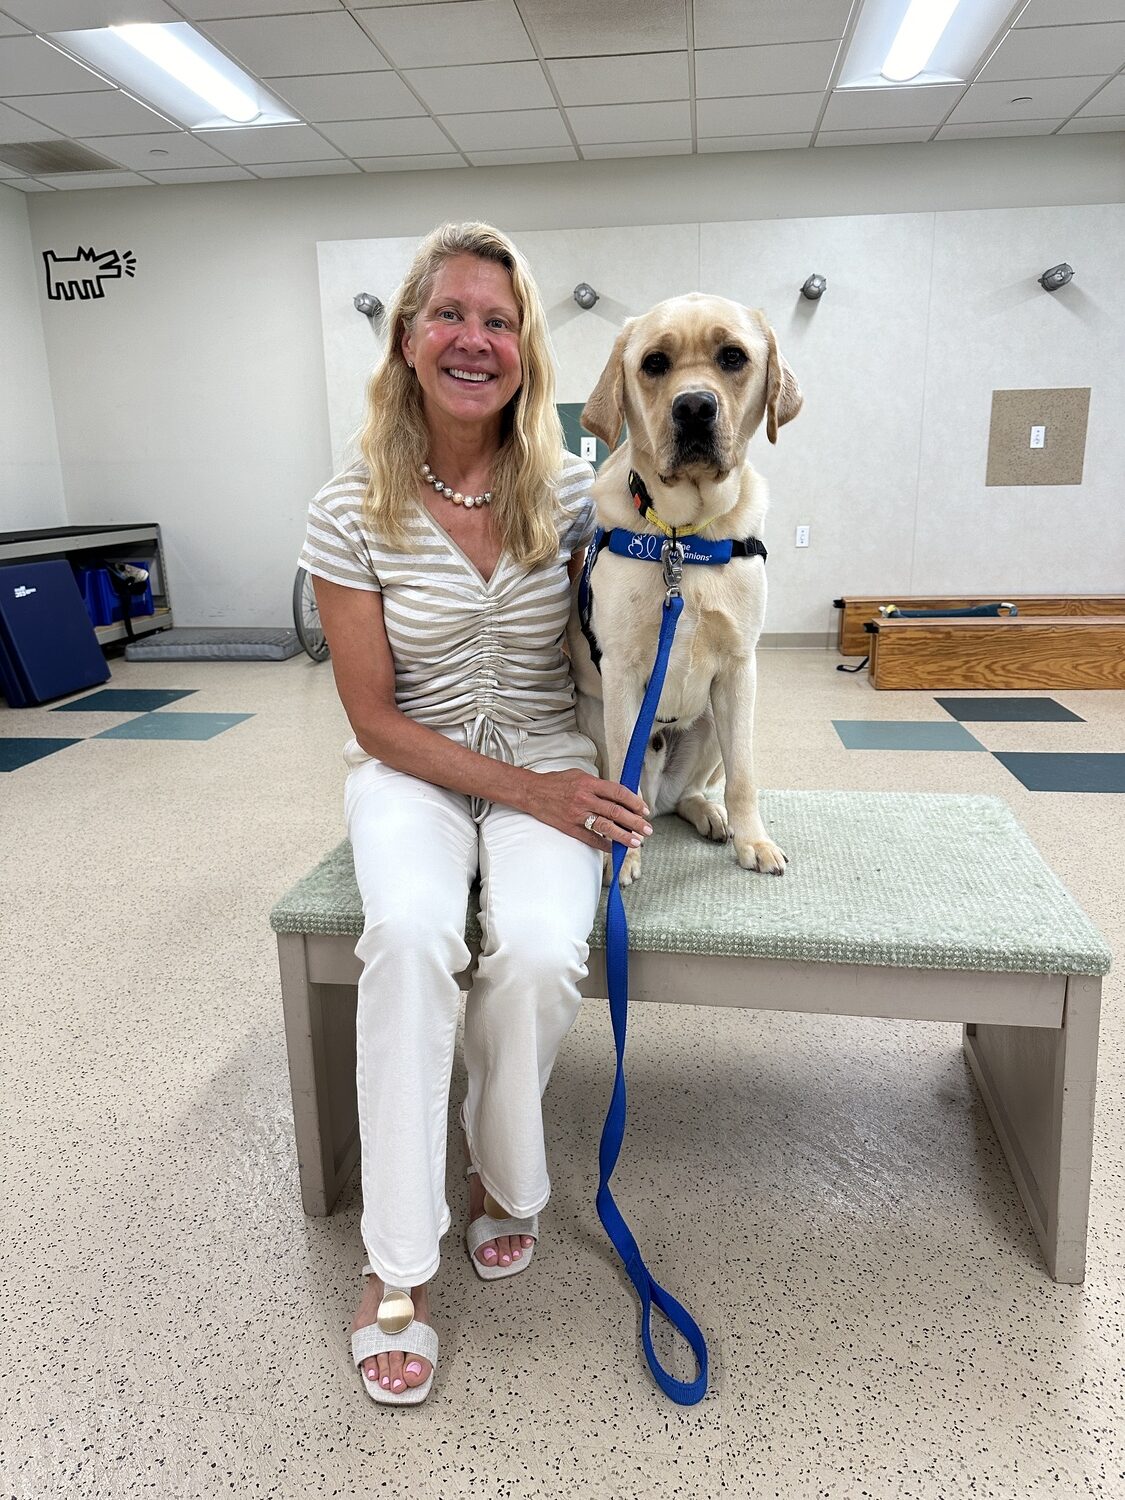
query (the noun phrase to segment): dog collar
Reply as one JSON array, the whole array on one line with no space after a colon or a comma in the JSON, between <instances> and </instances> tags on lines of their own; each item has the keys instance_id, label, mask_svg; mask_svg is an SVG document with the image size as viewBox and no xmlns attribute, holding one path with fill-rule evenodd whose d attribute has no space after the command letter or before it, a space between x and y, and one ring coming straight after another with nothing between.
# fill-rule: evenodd
<instances>
[{"instance_id":1,"label":"dog collar","mask_svg":"<svg viewBox=\"0 0 1125 1500\"><path fill-rule=\"evenodd\" d=\"M635 506L642 519L657 527L664 535L675 540L678 536L677 529L660 517L656 511L646 486L635 470L630 470L628 478L629 488ZM710 525L718 517L713 517L699 523L700 528Z\"/></svg>"}]
</instances>

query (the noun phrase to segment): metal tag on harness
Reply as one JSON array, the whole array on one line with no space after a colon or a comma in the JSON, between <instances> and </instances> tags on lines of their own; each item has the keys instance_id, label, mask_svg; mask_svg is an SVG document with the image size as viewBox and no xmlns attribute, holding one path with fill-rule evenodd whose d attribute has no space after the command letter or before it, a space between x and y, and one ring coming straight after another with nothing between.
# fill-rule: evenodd
<instances>
[{"instance_id":1,"label":"metal tag on harness","mask_svg":"<svg viewBox=\"0 0 1125 1500\"><path fill-rule=\"evenodd\" d=\"M669 539L664 542L661 555L663 578L668 595L680 595L683 576L684 556L684 547L678 540Z\"/></svg>"}]
</instances>

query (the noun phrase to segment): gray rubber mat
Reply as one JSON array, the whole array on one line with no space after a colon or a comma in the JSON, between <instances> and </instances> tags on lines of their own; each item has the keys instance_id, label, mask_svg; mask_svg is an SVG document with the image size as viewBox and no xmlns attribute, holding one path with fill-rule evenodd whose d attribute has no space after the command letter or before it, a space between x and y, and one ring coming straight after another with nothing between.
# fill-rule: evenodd
<instances>
[{"instance_id":1,"label":"gray rubber mat","mask_svg":"<svg viewBox=\"0 0 1125 1500\"><path fill-rule=\"evenodd\" d=\"M291 628L207 627L191 628L175 627L132 642L125 649L125 659L133 661L185 660L285 660L303 651L297 633Z\"/></svg>"}]
</instances>

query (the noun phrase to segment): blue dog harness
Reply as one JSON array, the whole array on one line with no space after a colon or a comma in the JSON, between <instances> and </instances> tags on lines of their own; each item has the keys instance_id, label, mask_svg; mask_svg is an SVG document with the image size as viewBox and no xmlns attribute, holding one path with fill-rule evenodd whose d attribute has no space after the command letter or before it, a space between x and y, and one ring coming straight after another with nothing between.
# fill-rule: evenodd
<instances>
[{"instance_id":1,"label":"blue dog harness","mask_svg":"<svg viewBox=\"0 0 1125 1500\"><path fill-rule=\"evenodd\" d=\"M626 1118L624 1067L628 1005L628 931L619 878L626 851L624 844L612 846L612 878L607 898L606 961L611 1018L616 1047L617 1065L612 1095L599 1147L600 1180L596 1201L598 1215L639 1296L642 1309L641 1340L651 1372L664 1393L681 1405L698 1404L707 1392L708 1356L704 1335L687 1309L656 1282L646 1267L637 1242L613 1198L609 1183L622 1147ZM723 564L735 556L767 556L759 540L710 542L691 533L681 537L643 507L637 491L648 505L648 496L638 476L630 472L630 487L641 513L671 534L664 537L618 529L599 529L590 548L580 582L580 619L596 666L601 658L590 625L590 577L596 557L606 547L622 556L662 563L666 591L656 658L622 768L621 783L637 793L643 764L665 678L677 623L684 606L681 588L684 563ZM686 1340L696 1358L699 1372L694 1381L681 1381L670 1375L657 1358L651 1338L651 1312L654 1305Z\"/></svg>"}]
</instances>

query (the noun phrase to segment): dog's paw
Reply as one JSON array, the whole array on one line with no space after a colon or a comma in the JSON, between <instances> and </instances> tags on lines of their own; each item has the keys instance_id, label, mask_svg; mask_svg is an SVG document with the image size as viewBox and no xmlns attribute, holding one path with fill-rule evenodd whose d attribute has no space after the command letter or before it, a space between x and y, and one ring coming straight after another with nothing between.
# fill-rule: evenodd
<instances>
[{"instance_id":1,"label":"dog's paw","mask_svg":"<svg viewBox=\"0 0 1125 1500\"><path fill-rule=\"evenodd\" d=\"M640 877L641 862L639 849L631 849L626 852L622 865L619 881L619 885L623 888L631 884ZM607 887L611 884L613 868L611 852L607 852L603 857L603 884Z\"/></svg>"},{"instance_id":2,"label":"dog's paw","mask_svg":"<svg viewBox=\"0 0 1125 1500\"><path fill-rule=\"evenodd\" d=\"M779 876L784 874L788 859L781 849L768 838L755 842L735 837L735 851L741 866L746 869Z\"/></svg>"},{"instance_id":3,"label":"dog's paw","mask_svg":"<svg viewBox=\"0 0 1125 1500\"><path fill-rule=\"evenodd\" d=\"M694 827L701 836L719 842L726 842L729 837L729 827L723 803L714 801L700 794L692 794L681 799L676 808L677 814Z\"/></svg>"}]
</instances>

